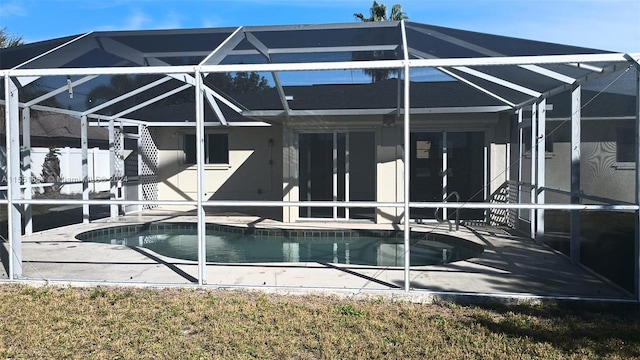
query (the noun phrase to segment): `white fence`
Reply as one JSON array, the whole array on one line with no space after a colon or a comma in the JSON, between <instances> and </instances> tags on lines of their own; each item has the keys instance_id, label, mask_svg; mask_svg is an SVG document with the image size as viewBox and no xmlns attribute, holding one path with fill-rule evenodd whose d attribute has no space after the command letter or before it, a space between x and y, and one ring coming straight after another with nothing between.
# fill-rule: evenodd
<instances>
[{"instance_id":1,"label":"white fence","mask_svg":"<svg viewBox=\"0 0 640 360\"><path fill-rule=\"evenodd\" d=\"M81 149L65 147L66 148L60 148L58 158L60 162L60 178L56 181L62 185L60 193L65 194L77 194L82 193L82 156ZM109 163L109 150L104 150L97 148L88 149L88 169L89 191L94 192L109 191L111 177ZM46 156L49 152L49 148L31 148L31 169L33 189L33 193L41 193L45 190L43 186L38 186L37 183L51 183L53 179L43 179L41 176L43 164ZM2 175L2 187L6 186L6 148L0 147L0 175Z\"/></svg>"}]
</instances>

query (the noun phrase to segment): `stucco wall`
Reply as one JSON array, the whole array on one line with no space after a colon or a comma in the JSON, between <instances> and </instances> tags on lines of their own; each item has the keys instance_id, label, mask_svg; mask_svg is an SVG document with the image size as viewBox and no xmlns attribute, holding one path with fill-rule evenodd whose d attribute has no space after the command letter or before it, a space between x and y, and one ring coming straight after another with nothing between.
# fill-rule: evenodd
<instances>
[{"instance_id":1,"label":"stucco wall","mask_svg":"<svg viewBox=\"0 0 640 360\"><path fill-rule=\"evenodd\" d=\"M501 188L504 186L510 175L510 167L514 164L509 155L510 146L509 142L510 138L510 120L508 114L501 115L497 125L492 127L487 130L485 142L489 145L488 163L489 169L488 179L489 185L488 194L491 199L493 194L499 193Z\"/></svg>"},{"instance_id":2,"label":"stucco wall","mask_svg":"<svg viewBox=\"0 0 640 360\"><path fill-rule=\"evenodd\" d=\"M580 173L581 189L583 194L621 201L634 202L635 194L635 165L618 163L616 157L618 128L623 127L633 129L633 120L591 119L583 119L581 123L581 158ZM547 187L563 190L570 191L571 148L570 143L570 121L548 121L547 126L548 132L552 132L553 151L548 153L545 160L546 168L545 179ZM569 196L547 192L545 196L547 203L569 203ZM530 170L530 157L526 156L523 162L523 172L525 180L529 178Z\"/></svg>"},{"instance_id":3,"label":"stucco wall","mask_svg":"<svg viewBox=\"0 0 640 360\"><path fill-rule=\"evenodd\" d=\"M282 168L282 129L278 124L271 127L242 128L236 127L224 127L206 128L207 133L228 133L229 149L229 165L205 164L205 199L215 200L281 200ZM193 128L172 128L160 128L158 132L159 156L159 198L164 200L195 199L197 192L197 170L195 165L184 164L183 142L185 133L195 133Z\"/></svg>"},{"instance_id":4,"label":"stucco wall","mask_svg":"<svg viewBox=\"0 0 640 360\"><path fill-rule=\"evenodd\" d=\"M377 151L377 201L382 202L401 202L404 198L404 180L403 141L403 127L398 125L387 127L380 127L376 133ZM376 212L376 223L398 223L401 219L404 209L391 207L379 207Z\"/></svg>"}]
</instances>

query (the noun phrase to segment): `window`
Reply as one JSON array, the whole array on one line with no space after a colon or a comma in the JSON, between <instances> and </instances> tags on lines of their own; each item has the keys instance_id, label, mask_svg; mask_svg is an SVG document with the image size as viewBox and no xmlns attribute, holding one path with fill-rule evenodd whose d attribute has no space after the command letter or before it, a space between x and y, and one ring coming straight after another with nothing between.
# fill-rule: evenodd
<instances>
[{"instance_id":1,"label":"window","mask_svg":"<svg viewBox=\"0 0 640 360\"><path fill-rule=\"evenodd\" d=\"M228 134L206 134L205 139L205 159L204 164L229 164ZM195 134L184 134L184 152L185 156L184 160L185 164L196 164L196 138Z\"/></svg>"},{"instance_id":2,"label":"window","mask_svg":"<svg viewBox=\"0 0 640 360\"><path fill-rule=\"evenodd\" d=\"M616 158L618 163L625 162L635 162L635 129L631 127L619 127L617 130L616 145Z\"/></svg>"}]
</instances>

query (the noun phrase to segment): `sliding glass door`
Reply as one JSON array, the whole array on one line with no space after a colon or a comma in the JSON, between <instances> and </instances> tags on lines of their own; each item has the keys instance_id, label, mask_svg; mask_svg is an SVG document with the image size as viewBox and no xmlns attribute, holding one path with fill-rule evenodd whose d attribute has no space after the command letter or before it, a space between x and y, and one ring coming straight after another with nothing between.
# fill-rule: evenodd
<instances>
[{"instance_id":1,"label":"sliding glass door","mask_svg":"<svg viewBox=\"0 0 640 360\"><path fill-rule=\"evenodd\" d=\"M449 201L455 201L454 192L458 194L462 203L484 201L486 180L484 132L416 132L411 134L410 147L410 202L438 202L449 197ZM461 209L460 214L460 219L471 220L479 220L484 218L484 209ZM420 220L427 219L435 219L435 209L429 209L413 208L411 212L412 219ZM445 217L453 215L455 210L441 210L440 216Z\"/></svg>"},{"instance_id":2,"label":"sliding glass door","mask_svg":"<svg viewBox=\"0 0 640 360\"><path fill-rule=\"evenodd\" d=\"M375 201L375 140L373 132L315 132L299 134L299 197L301 201ZM304 218L333 219L337 220L358 219L375 219L375 208L320 207L300 207L299 217Z\"/></svg>"}]
</instances>

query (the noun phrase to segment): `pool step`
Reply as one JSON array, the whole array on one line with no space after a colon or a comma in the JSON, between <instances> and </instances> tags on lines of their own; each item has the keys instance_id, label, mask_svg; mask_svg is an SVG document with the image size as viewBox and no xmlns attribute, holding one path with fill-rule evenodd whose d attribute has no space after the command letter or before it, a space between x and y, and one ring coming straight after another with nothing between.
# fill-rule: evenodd
<instances>
[{"instance_id":1,"label":"pool step","mask_svg":"<svg viewBox=\"0 0 640 360\"><path fill-rule=\"evenodd\" d=\"M461 222L461 225L468 226L480 227L484 227L488 226L487 222L484 220L465 220Z\"/></svg>"}]
</instances>

